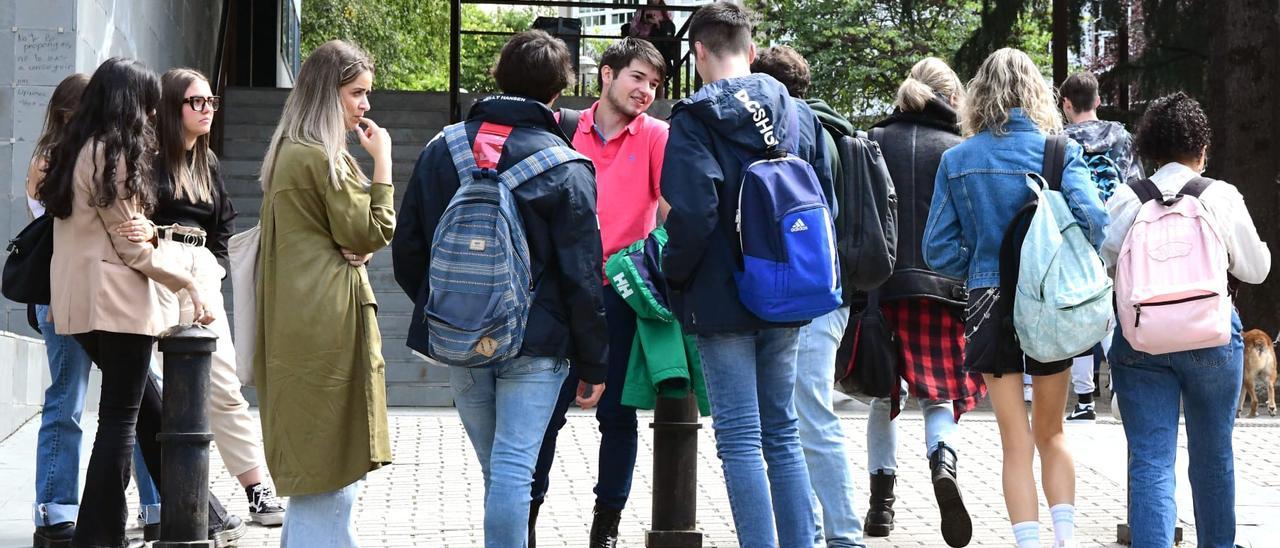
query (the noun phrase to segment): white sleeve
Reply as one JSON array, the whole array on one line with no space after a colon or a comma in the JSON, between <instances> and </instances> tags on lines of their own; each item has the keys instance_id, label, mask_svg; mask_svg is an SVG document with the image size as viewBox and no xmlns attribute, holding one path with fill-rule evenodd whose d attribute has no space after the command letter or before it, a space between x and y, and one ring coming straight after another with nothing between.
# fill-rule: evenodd
<instances>
[{"instance_id":1,"label":"white sleeve","mask_svg":"<svg viewBox=\"0 0 1280 548\"><path fill-rule=\"evenodd\" d=\"M1252 284L1262 283L1268 275L1271 265L1271 257L1267 244L1261 240L1250 215L1243 197L1235 186L1227 184L1220 184L1220 188L1216 189L1211 200L1206 200L1206 206L1219 221L1222 238L1227 249L1229 263L1228 272L1242 282Z\"/></svg>"},{"instance_id":2,"label":"white sleeve","mask_svg":"<svg viewBox=\"0 0 1280 548\"><path fill-rule=\"evenodd\" d=\"M1139 211L1141 204L1132 188L1127 185L1119 185L1113 196L1106 203L1109 221L1100 254L1109 273L1114 276L1117 261L1124 241Z\"/></svg>"}]
</instances>

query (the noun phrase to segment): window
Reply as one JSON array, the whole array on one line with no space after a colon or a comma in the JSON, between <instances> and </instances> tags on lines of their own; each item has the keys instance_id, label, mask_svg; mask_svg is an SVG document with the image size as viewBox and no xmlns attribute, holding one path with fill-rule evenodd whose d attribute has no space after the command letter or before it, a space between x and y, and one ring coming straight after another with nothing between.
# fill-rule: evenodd
<instances>
[{"instance_id":1,"label":"window","mask_svg":"<svg viewBox=\"0 0 1280 548\"><path fill-rule=\"evenodd\" d=\"M291 79L296 77L300 67L300 26L299 15L295 10L295 6L293 0L285 0L281 2L280 54L285 66L289 70Z\"/></svg>"}]
</instances>

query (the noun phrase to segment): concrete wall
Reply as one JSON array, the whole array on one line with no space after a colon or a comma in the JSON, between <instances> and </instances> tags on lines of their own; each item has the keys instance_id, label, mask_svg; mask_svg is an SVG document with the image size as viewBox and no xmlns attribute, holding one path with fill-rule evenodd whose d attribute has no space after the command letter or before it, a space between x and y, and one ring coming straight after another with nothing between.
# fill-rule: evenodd
<instances>
[{"instance_id":1,"label":"concrete wall","mask_svg":"<svg viewBox=\"0 0 1280 548\"><path fill-rule=\"evenodd\" d=\"M175 66L187 66L209 72L213 64L222 3L215 0L0 0L0 245L12 238L29 220L25 199L25 172L42 125L45 108L54 88L67 75L75 71L90 73L104 60L115 55L139 58L159 73ZM44 364L16 358L10 346L0 346L0 375L26 381L48 375ZM11 334L39 337L27 324L25 307L0 298L0 336L12 338ZM0 439L9 433L4 428L10 416L26 414L24 398L5 399L6 385L0 385Z\"/></svg>"},{"instance_id":2,"label":"concrete wall","mask_svg":"<svg viewBox=\"0 0 1280 548\"><path fill-rule=\"evenodd\" d=\"M7 363L0 367L0 427L0 441L5 438L37 413L43 400L43 389L48 383L48 373L43 342L39 340L0 332L0 355Z\"/></svg>"}]
</instances>

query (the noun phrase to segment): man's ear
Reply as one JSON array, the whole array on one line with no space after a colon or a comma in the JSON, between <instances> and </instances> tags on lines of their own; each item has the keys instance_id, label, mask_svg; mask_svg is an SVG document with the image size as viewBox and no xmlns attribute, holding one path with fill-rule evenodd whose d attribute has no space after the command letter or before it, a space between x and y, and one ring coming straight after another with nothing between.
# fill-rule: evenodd
<instances>
[{"instance_id":1,"label":"man's ear","mask_svg":"<svg viewBox=\"0 0 1280 548\"><path fill-rule=\"evenodd\" d=\"M612 68L608 65L601 65L600 69L600 81L602 89L610 84L615 76Z\"/></svg>"},{"instance_id":2,"label":"man's ear","mask_svg":"<svg viewBox=\"0 0 1280 548\"><path fill-rule=\"evenodd\" d=\"M757 50L756 46L754 42L749 44L748 55L748 63L750 64L755 62L757 55Z\"/></svg>"},{"instance_id":3,"label":"man's ear","mask_svg":"<svg viewBox=\"0 0 1280 548\"><path fill-rule=\"evenodd\" d=\"M1062 109L1067 112L1074 112L1074 106L1069 98L1063 97L1061 100L1062 105Z\"/></svg>"},{"instance_id":4,"label":"man's ear","mask_svg":"<svg viewBox=\"0 0 1280 548\"><path fill-rule=\"evenodd\" d=\"M1093 110L1097 110L1100 107L1101 103L1101 97L1099 96L1095 98L1093 105Z\"/></svg>"},{"instance_id":5,"label":"man's ear","mask_svg":"<svg viewBox=\"0 0 1280 548\"><path fill-rule=\"evenodd\" d=\"M695 60L700 61L705 60L707 55L707 51L704 45L699 41L695 41L693 44L695 51Z\"/></svg>"}]
</instances>

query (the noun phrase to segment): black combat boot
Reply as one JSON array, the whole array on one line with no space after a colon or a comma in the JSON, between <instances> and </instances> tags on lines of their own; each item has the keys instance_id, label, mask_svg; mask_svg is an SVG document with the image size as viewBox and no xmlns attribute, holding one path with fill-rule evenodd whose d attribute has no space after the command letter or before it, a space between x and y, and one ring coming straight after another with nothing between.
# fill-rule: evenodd
<instances>
[{"instance_id":1,"label":"black combat boot","mask_svg":"<svg viewBox=\"0 0 1280 548\"><path fill-rule=\"evenodd\" d=\"M590 533L590 548L616 548L618 540L618 528L621 516L621 511L596 505L593 514L593 521Z\"/></svg>"},{"instance_id":2,"label":"black combat boot","mask_svg":"<svg viewBox=\"0 0 1280 548\"><path fill-rule=\"evenodd\" d=\"M894 492L896 477L893 473L880 471L870 476L870 496L869 509L864 524L864 531L867 536L874 537L887 537L894 528L894 514L893 505L896 499Z\"/></svg>"},{"instance_id":3,"label":"black combat boot","mask_svg":"<svg viewBox=\"0 0 1280 548\"><path fill-rule=\"evenodd\" d=\"M940 443L938 447L930 457L930 466L934 490L941 516L941 531L945 541L950 546L956 548L967 546L972 538L972 525L970 516L965 507L957 482L956 453L944 443Z\"/></svg>"}]
</instances>

